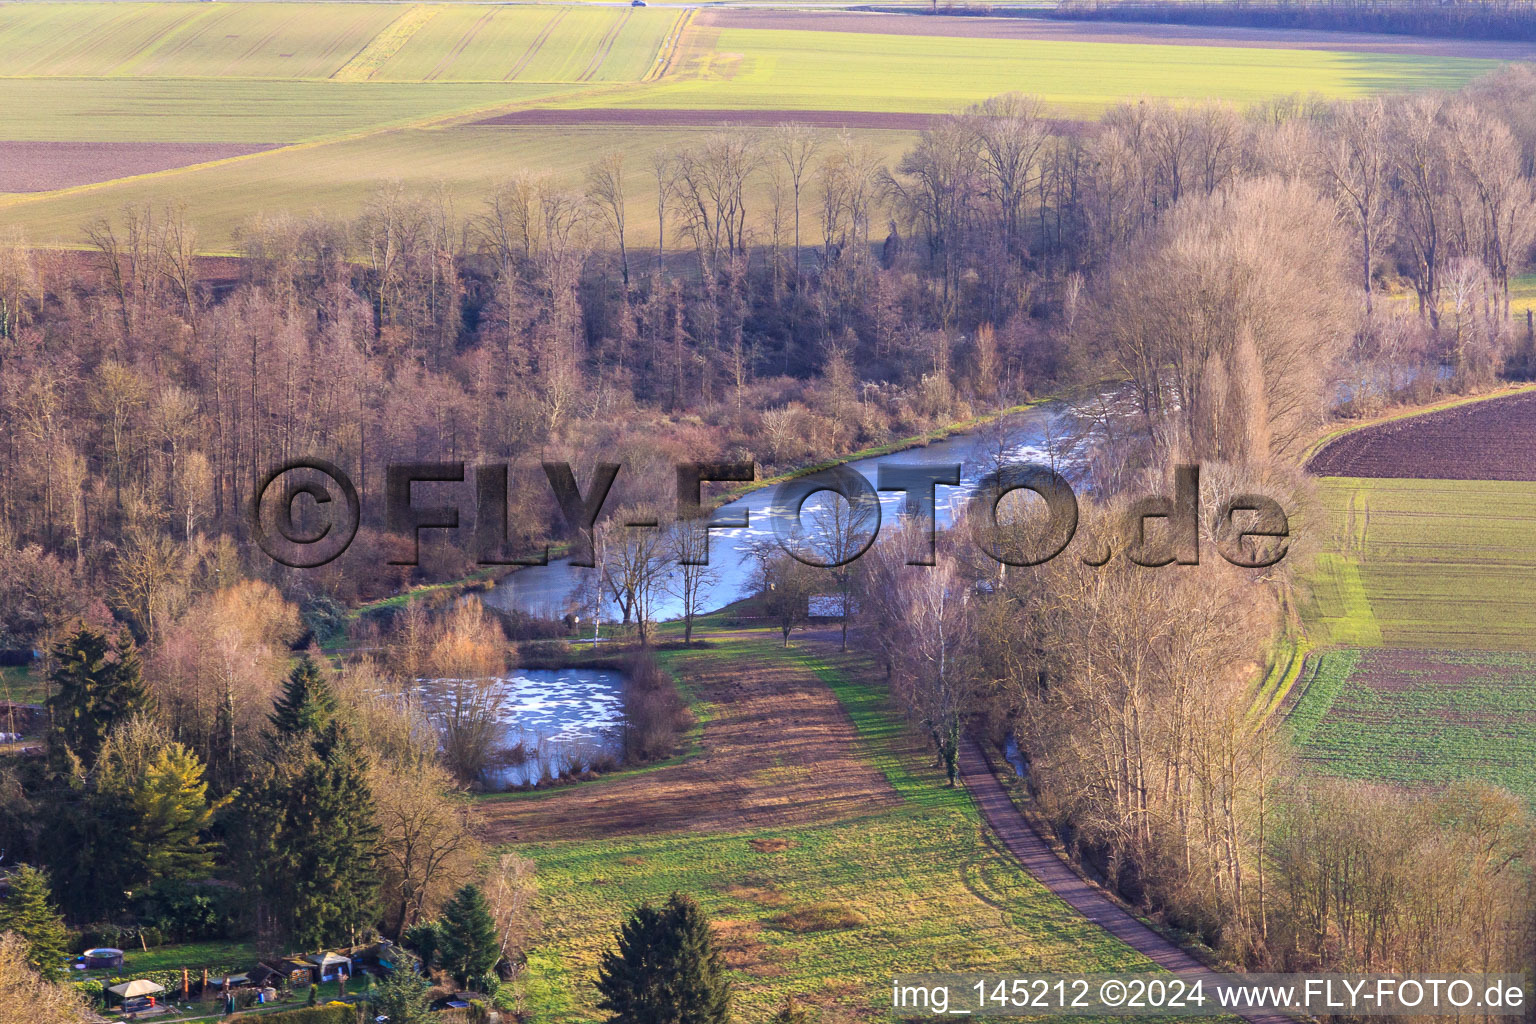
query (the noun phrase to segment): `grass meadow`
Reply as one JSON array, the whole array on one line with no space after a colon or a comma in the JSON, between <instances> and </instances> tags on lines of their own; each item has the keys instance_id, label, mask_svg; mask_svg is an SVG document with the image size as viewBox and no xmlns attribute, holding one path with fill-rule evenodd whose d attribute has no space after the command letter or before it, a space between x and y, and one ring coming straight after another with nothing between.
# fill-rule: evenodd
<instances>
[{"instance_id":1,"label":"grass meadow","mask_svg":"<svg viewBox=\"0 0 1536 1024\"><path fill-rule=\"evenodd\" d=\"M779 665L810 673L834 694L856 729L858 757L881 773L900 799L838 820L770 828L608 836L591 840L521 844L515 848L536 861L544 933L529 956L526 1003L536 1020L598 1021L592 984L599 955L611 942L622 908L681 889L695 896L712 916L737 988L737 1016L762 1020L791 992L823 1008L823 1022L888 1017L880 1002L893 973L929 970L1147 970L1145 959L1084 920L1022 870L988 833L965 791L945 789L942 775L891 708L866 663L838 656L833 646L801 640L787 652L777 646L775 634L746 634L732 650L733 664ZM796 771L764 741L762 775ZM691 660L720 656L713 651L670 655L671 669L687 680ZM531 797L555 814L561 791ZM705 752L710 749L709 694L704 692Z\"/></svg>"}]
</instances>

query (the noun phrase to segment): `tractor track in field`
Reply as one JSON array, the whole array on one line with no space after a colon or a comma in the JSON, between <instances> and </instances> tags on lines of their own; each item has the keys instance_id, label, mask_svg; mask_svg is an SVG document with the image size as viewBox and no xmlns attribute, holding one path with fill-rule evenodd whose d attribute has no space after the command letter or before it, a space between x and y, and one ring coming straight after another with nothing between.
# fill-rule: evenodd
<instances>
[{"instance_id":1,"label":"tractor track in field","mask_svg":"<svg viewBox=\"0 0 1536 1024\"><path fill-rule=\"evenodd\" d=\"M526 69L548 40L558 26L569 13L570 8L563 8L554 16L531 42L518 61L503 79L503 81L515 81Z\"/></svg>"},{"instance_id":2,"label":"tractor track in field","mask_svg":"<svg viewBox=\"0 0 1536 1024\"><path fill-rule=\"evenodd\" d=\"M450 51L434 68L424 81L436 81L444 73L448 71L478 35L493 18L497 12L495 8L490 8L470 28Z\"/></svg>"},{"instance_id":3,"label":"tractor track in field","mask_svg":"<svg viewBox=\"0 0 1536 1024\"><path fill-rule=\"evenodd\" d=\"M577 78L578 83L590 81L606 61L614 48L619 37L633 15L633 9L628 9L603 38L599 43L593 57L585 71Z\"/></svg>"}]
</instances>

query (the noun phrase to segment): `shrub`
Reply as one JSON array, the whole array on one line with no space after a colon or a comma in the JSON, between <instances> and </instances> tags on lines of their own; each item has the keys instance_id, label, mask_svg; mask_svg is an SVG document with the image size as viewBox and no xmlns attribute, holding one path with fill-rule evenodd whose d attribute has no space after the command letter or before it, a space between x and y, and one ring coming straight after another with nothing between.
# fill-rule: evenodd
<instances>
[{"instance_id":1,"label":"shrub","mask_svg":"<svg viewBox=\"0 0 1536 1024\"><path fill-rule=\"evenodd\" d=\"M145 926L142 930L149 945L156 945L165 941L196 942L227 937L235 931L236 916L232 909L232 897L228 891L210 885L175 881L159 881L150 887L136 907L138 916Z\"/></svg>"},{"instance_id":2,"label":"shrub","mask_svg":"<svg viewBox=\"0 0 1536 1024\"><path fill-rule=\"evenodd\" d=\"M664 758L674 754L679 737L688 724L688 713L672 679L649 652L642 652L629 659L624 672L622 699L623 705L623 737L625 757L632 762L642 762Z\"/></svg>"},{"instance_id":3,"label":"shrub","mask_svg":"<svg viewBox=\"0 0 1536 1024\"><path fill-rule=\"evenodd\" d=\"M345 606L330 596L321 594L312 597L302 605L300 615L307 634L317 642L323 644L345 635L347 611Z\"/></svg>"}]
</instances>

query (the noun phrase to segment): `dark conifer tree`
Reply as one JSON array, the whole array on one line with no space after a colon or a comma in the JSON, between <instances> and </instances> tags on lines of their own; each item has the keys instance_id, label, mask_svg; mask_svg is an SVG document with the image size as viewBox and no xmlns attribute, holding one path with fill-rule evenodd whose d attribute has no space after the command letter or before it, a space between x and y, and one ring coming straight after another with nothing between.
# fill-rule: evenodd
<instances>
[{"instance_id":1,"label":"dark conifer tree","mask_svg":"<svg viewBox=\"0 0 1536 1024\"><path fill-rule=\"evenodd\" d=\"M64 960L68 953L68 936L61 917L53 905L47 876L37 869L25 865L11 874L9 891L0 903L0 932L13 932L27 944L27 961L47 980L56 981L64 975Z\"/></svg>"},{"instance_id":2,"label":"dark conifer tree","mask_svg":"<svg viewBox=\"0 0 1536 1024\"><path fill-rule=\"evenodd\" d=\"M443 910L440 927L440 950L439 963L464 987L488 988L494 981L493 972L501 956L496 926L489 904L478 887L468 884L459 889Z\"/></svg>"},{"instance_id":3,"label":"dark conifer tree","mask_svg":"<svg viewBox=\"0 0 1536 1024\"><path fill-rule=\"evenodd\" d=\"M269 718L278 738L285 738L308 734L319 736L334 716L336 709L335 699L319 667L308 654L302 656L286 681L283 693Z\"/></svg>"},{"instance_id":4,"label":"dark conifer tree","mask_svg":"<svg viewBox=\"0 0 1536 1024\"><path fill-rule=\"evenodd\" d=\"M91 766L114 725L150 708L150 699L142 677L140 658L130 638L124 632L114 644L104 632L86 627L63 639L53 650L58 664L49 677L54 691L47 703L52 722L51 751L57 769L66 765L65 751L73 753L87 767Z\"/></svg>"},{"instance_id":5,"label":"dark conifer tree","mask_svg":"<svg viewBox=\"0 0 1536 1024\"><path fill-rule=\"evenodd\" d=\"M332 720L312 743L290 743L279 748L279 758L250 786L249 821L242 831L257 838L238 851L261 897L260 923L305 950L352 941L375 918L379 883L377 867L379 832L374 820L375 806L367 778L368 764L340 721Z\"/></svg>"},{"instance_id":6,"label":"dark conifer tree","mask_svg":"<svg viewBox=\"0 0 1536 1024\"><path fill-rule=\"evenodd\" d=\"M616 948L604 953L598 969L599 1008L608 1011L612 1024L724 1024L729 1018L731 991L720 956L714 945L706 916L693 899L675 892L660 909L644 903L635 910L616 935Z\"/></svg>"}]
</instances>

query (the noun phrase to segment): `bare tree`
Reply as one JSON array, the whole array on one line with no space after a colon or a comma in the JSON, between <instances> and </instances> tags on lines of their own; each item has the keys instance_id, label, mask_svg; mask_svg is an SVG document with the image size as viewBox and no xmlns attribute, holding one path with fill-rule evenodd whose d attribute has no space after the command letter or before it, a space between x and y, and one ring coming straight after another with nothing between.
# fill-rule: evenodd
<instances>
[{"instance_id":1,"label":"bare tree","mask_svg":"<svg viewBox=\"0 0 1536 1024\"><path fill-rule=\"evenodd\" d=\"M659 516L653 507L630 505L615 511L599 524L597 546L598 568L610 594L620 610L622 625L634 622L642 647L648 644L653 621L655 600L670 571L668 538L661 526Z\"/></svg>"},{"instance_id":2,"label":"bare tree","mask_svg":"<svg viewBox=\"0 0 1536 1024\"><path fill-rule=\"evenodd\" d=\"M718 565L709 564L709 538L704 519L678 519L668 527L668 556L673 568L667 580L667 589L682 602L686 645L691 642L695 619L703 612L721 573Z\"/></svg>"},{"instance_id":3,"label":"bare tree","mask_svg":"<svg viewBox=\"0 0 1536 1024\"><path fill-rule=\"evenodd\" d=\"M822 143L821 138L814 130L802 124L787 123L775 129L771 143L773 152L788 174L793 210L793 242L795 281L799 279L801 245L801 199L808 172Z\"/></svg>"},{"instance_id":4,"label":"bare tree","mask_svg":"<svg viewBox=\"0 0 1536 1024\"><path fill-rule=\"evenodd\" d=\"M1336 107L1333 119L1326 127L1327 136L1317 147L1317 156L1321 175L1352 224L1360 247L1360 280L1364 293L1367 316L1373 311L1373 264L1392 228L1391 162L1388 113L1384 103L1378 97Z\"/></svg>"},{"instance_id":5,"label":"bare tree","mask_svg":"<svg viewBox=\"0 0 1536 1024\"><path fill-rule=\"evenodd\" d=\"M617 243L620 257L622 279L627 293L630 281L629 267L625 239L625 198L624 154L618 150L605 155L588 169L588 196L600 212L608 228L612 232Z\"/></svg>"}]
</instances>

